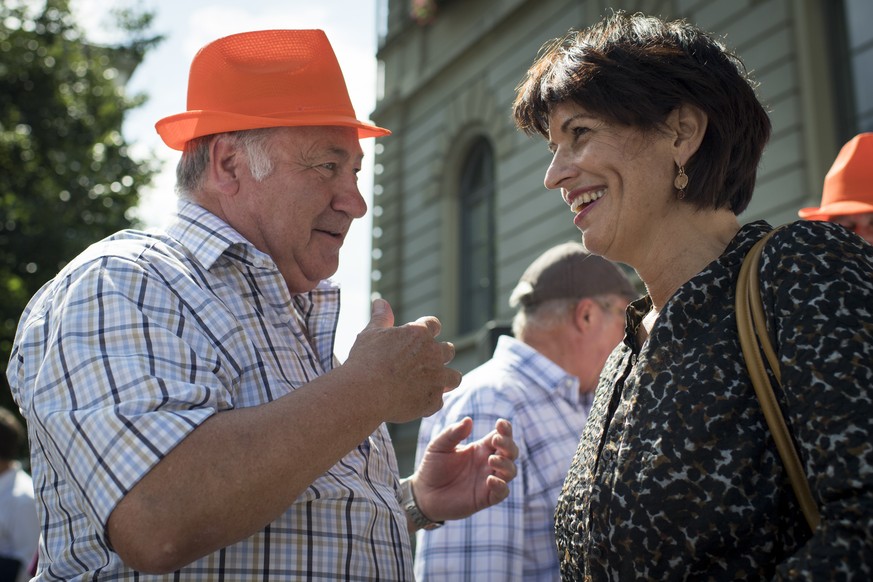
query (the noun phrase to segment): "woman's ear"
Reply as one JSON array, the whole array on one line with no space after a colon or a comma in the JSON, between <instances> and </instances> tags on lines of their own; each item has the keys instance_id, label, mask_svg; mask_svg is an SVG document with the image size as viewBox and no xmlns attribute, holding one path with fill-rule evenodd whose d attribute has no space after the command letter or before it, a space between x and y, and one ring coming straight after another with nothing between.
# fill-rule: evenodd
<instances>
[{"instance_id":1,"label":"woman's ear","mask_svg":"<svg viewBox=\"0 0 873 582\"><path fill-rule=\"evenodd\" d=\"M675 136L673 145L675 149L676 162L678 166L684 166L700 147L708 125L708 116L697 106L684 102L670 113L667 122Z\"/></svg>"}]
</instances>

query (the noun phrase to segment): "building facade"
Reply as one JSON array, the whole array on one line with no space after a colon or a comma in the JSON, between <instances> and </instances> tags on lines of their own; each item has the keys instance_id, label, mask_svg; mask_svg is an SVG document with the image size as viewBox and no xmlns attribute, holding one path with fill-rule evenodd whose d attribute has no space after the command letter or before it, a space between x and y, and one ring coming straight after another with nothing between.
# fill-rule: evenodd
<instances>
[{"instance_id":1,"label":"building facade","mask_svg":"<svg viewBox=\"0 0 873 582\"><path fill-rule=\"evenodd\" d=\"M453 341L458 352L453 366L467 372L490 356L496 335L507 331L513 313L506 300L525 266L549 246L580 237L560 196L543 188L543 179L550 155L543 140L517 132L509 115L516 88L544 42L592 23L612 9L639 11L668 18L684 18L715 34L738 53L759 84L758 93L771 115L773 134L762 161L755 194L748 209L739 218L742 223L764 218L775 225L795 220L797 208L818 204L824 176L842 144L857 132L873 130L873 3L867 0L423 0L382 0L379 5L381 26L379 48L380 92L372 120L395 133L377 141L374 191L372 289L391 303L399 322L433 314L443 322L442 339ZM416 423L391 426L403 474L412 469Z\"/></svg>"}]
</instances>

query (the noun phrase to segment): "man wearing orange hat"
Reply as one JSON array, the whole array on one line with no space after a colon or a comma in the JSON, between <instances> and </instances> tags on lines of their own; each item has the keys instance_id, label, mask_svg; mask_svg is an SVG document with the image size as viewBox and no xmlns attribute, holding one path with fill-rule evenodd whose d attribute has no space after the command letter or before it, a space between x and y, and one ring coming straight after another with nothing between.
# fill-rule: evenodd
<instances>
[{"instance_id":1,"label":"man wearing orange hat","mask_svg":"<svg viewBox=\"0 0 873 582\"><path fill-rule=\"evenodd\" d=\"M854 232L869 243L873 244L873 133L862 133L857 135L844 145L826 176L823 189L821 207L802 208L798 213L800 217L810 220L820 220L833 222L841 225Z\"/></svg>"},{"instance_id":2,"label":"man wearing orange hat","mask_svg":"<svg viewBox=\"0 0 873 582\"><path fill-rule=\"evenodd\" d=\"M385 422L405 422L439 410L443 392L459 385L460 373L445 366L454 357L453 345L436 341L441 323L431 316L397 327L388 302L375 300L371 318L341 366L332 355L340 293L330 281L349 224L367 211L356 182L363 154L358 139L389 134L387 130L357 120L331 46L322 31L272 30L223 37L201 49L191 65L187 112L158 121L157 130L170 147L184 151L177 169L179 200L178 219L164 234L124 231L97 243L76 258L32 299L20 322L7 373L14 396L29 424L34 485L40 505L41 543L37 580L377 580L412 579L409 531L468 516L507 497L518 453L508 421L499 420L487 435L468 445L459 445L472 432L472 420L463 419L436 436L415 475L400 481Z\"/></svg>"}]
</instances>

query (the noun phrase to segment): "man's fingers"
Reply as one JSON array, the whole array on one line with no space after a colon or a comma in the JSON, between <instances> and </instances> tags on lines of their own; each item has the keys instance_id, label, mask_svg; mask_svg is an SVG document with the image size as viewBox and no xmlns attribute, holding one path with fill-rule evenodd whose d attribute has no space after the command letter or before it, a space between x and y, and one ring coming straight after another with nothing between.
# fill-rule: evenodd
<instances>
[{"instance_id":1,"label":"man's fingers","mask_svg":"<svg viewBox=\"0 0 873 582\"><path fill-rule=\"evenodd\" d=\"M432 316L426 316L418 319L414 322L415 324L424 325L429 331L433 337L437 337L441 331L441 323L436 317Z\"/></svg>"},{"instance_id":2,"label":"man's fingers","mask_svg":"<svg viewBox=\"0 0 873 582\"><path fill-rule=\"evenodd\" d=\"M514 460L500 455L491 454L488 460L488 464L492 471L492 475L497 477L507 482L512 480L517 475L517 468Z\"/></svg>"},{"instance_id":3,"label":"man's fingers","mask_svg":"<svg viewBox=\"0 0 873 582\"><path fill-rule=\"evenodd\" d=\"M444 364L448 364L454 359L456 351L454 345L450 342L443 342L442 345L444 355L443 362Z\"/></svg>"},{"instance_id":4,"label":"man's fingers","mask_svg":"<svg viewBox=\"0 0 873 582\"><path fill-rule=\"evenodd\" d=\"M512 427L510 421L503 419L499 419L495 424L495 430L492 434L491 441L492 446L503 456L511 460L515 460L518 455L518 447L512 436Z\"/></svg>"},{"instance_id":5,"label":"man's fingers","mask_svg":"<svg viewBox=\"0 0 873 582\"><path fill-rule=\"evenodd\" d=\"M487 477L486 481L487 495L487 500L488 506L492 506L502 501L508 497L510 492L509 487L506 481L496 476L492 475Z\"/></svg>"}]
</instances>

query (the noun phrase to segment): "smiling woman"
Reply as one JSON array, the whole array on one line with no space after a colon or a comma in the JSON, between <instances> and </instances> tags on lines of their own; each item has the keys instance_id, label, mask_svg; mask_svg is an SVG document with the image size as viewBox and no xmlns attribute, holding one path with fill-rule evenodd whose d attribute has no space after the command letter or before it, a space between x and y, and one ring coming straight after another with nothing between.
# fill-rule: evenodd
<instances>
[{"instance_id":1,"label":"smiling woman","mask_svg":"<svg viewBox=\"0 0 873 582\"><path fill-rule=\"evenodd\" d=\"M736 280L745 255L772 227L762 220L741 226L737 216L750 204L762 151L770 135L770 121L739 58L712 37L687 22L617 12L588 28L549 42L518 88L513 112L519 128L548 139L553 156L544 185L561 193L590 251L635 267L649 294L629 306L625 336L604 367L592 409L554 514L563 579L731 579L740 578L869 579L873 571L873 401L869 387L873 381L873 247L833 224L801 221L778 230L765 248L760 277L767 329L775 339L782 382L780 401L822 517L822 525L811 532L791 488L752 387L740 349L734 310Z\"/></svg>"}]
</instances>

